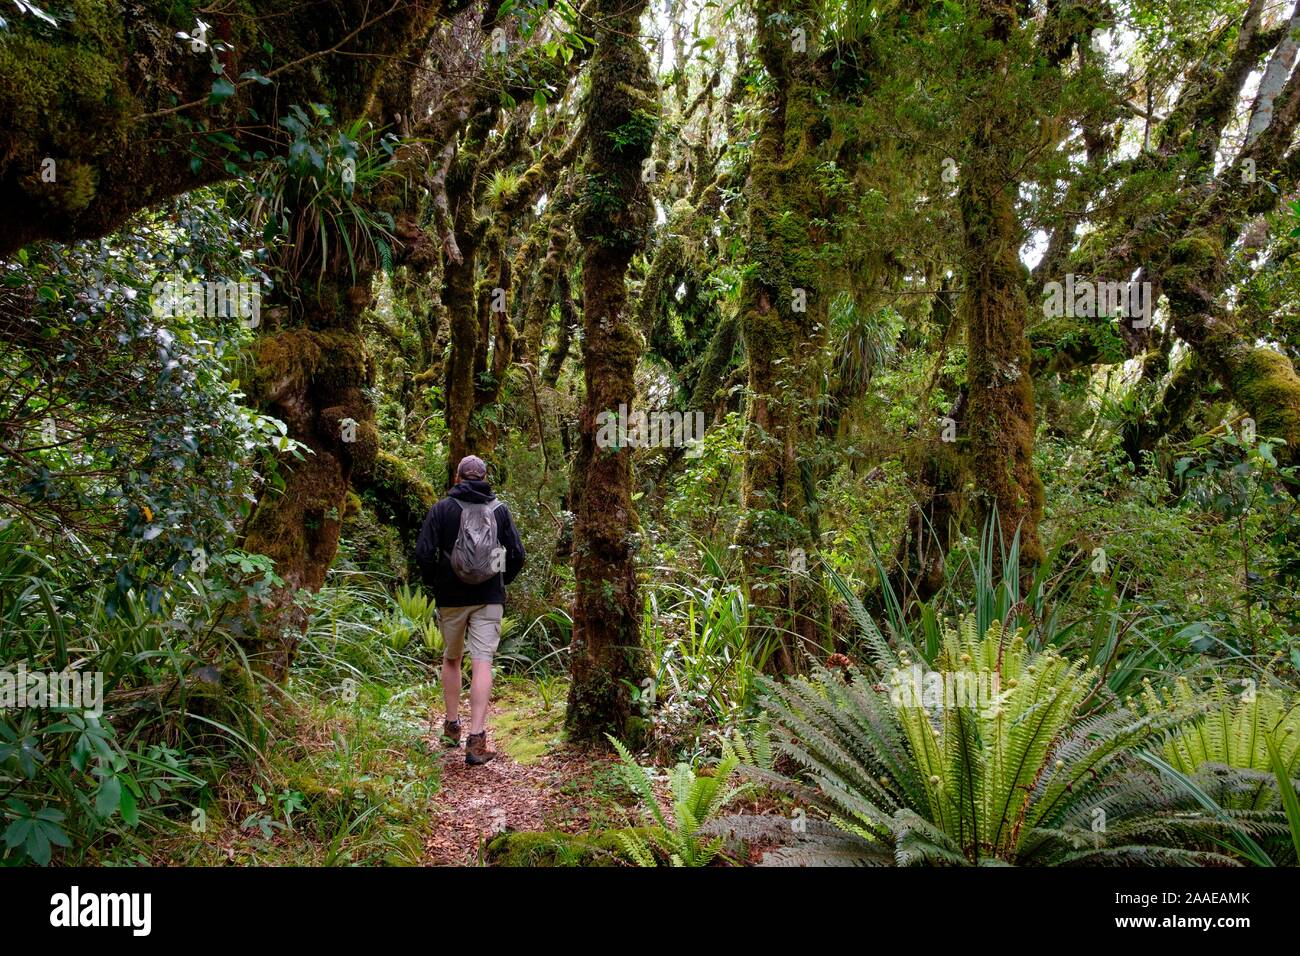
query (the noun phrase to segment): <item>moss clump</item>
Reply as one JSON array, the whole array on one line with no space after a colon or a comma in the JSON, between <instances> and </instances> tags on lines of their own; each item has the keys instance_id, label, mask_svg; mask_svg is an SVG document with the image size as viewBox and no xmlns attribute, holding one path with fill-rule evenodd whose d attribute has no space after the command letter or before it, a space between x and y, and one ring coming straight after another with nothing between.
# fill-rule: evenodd
<instances>
[{"instance_id":1,"label":"moss clump","mask_svg":"<svg viewBox=\"0 0 1300 956\"><path fill-rule=\"evenodd\" d=\"M74 0L70 17L61 17L58 30L47 30L27 15L18 16L0 44L0 130L13 131L13 138L0 136L0 157L5 167L12 163L35 166L46 154L55 158L106 151L125 142L132 117L142 110L126 82L124 29L119 6L96 0ZM64 169L60 162L56 184L34 183L41 196L64 184ZM37 142L19 131L40 130L44 135ZM97 129L94 143L83 142L87 129ZM25 148L19 146L19 140L26 140Z\"/></svg>"},{"instance_id":2,"label":"moss clump","mask_svg":"<svg viewBox=\"0 0 1300 956\"><path fill-rule=\"evenodd\" d=\"M343 555L357 568L367 573L388 577L399 583L413 581L411 563L412 546L408 546L397 529L380 521L372 510L363 506L354 514L346 514L342 530Z\"/></svg>"},{"instance_id":3,"label":"moss clump","mask_svg":"<svg viewBox=\"0 0 1300 956\"><path fill-rule=\"evenodd\" d=\"M1172 300L1176 300L1181 292L1189 291L1199 284L1216 279L1223 268L1225 254L1222 240L1211 231L1200 230L1192 233L1174 243L1170 249L1170 268L1165 271L1164 278L1166 289Z\"/></svg>"},{"instance_id":4,"label":"moss clump","mask_svg":"<svg viewBox=\"0 0 1300 956\"><path fill-rule=\"evenodd\" d=\"M487 850L487 861L493 865L509 867L576 866L604 867L626 865L627 861L622 852L619 836L639 835L648 840L652 835L650 828L630 828L623 830L611 830L592 835L579 835L558 831L524 832L509 833L498 837L489 844Z\"/></svg>"},{"instance_id":5,"label":"moss clump","mask_svg":"<svg viewBox=\"0 0 1300 956\"><path fill-rule=\"evenodd\" d=\"M362 503L360 498L354 491L349 491L346 497L343 512L344 519L349 518L359 513L362 507Z\"/></svg>"},{"instance_id":6,"label":"moss clump","mask_svg":"<svg viewBox=\"0 0 1300 956\"><path fill-rule=\"evenodd\" d=\"M388 452L379 451L366 490L370 491L404 529L418 530L425 516L438 497L432 485L407 465L403 460Z\"/></svg>"},{"instance_id":7,"label":"moss clump","mask_svg":"<svg viewBox=\"0 0 1300 956\"><path fill-rule=\"evenodd\" d=\"M1222 243L1218 238L1204 231L1197 231L1175 242L1171 248L1170 257L1173 263L1190 265L1200 268L1212 267L1223 259L1224 253Z\"/></svg>"},{"instance_id":8,"label":"moss clump","mask_svg":"<svg viewBox=\"0 0 1300 956\"><path fill-rule=\"evenodd\" d=\"M1287 356L1268 348L1251 348L1231 381L1234 399L1257 419L1257 432L1263 436L1283 438L1289 443L1285 453L1288 461L1296 460L1296 445L1300 443L1300 380Z\"/></svg>"},{"instance_id":9,"label":"moss clump","mask_svg":"<svg viewBox=\"0 0 1300 956\"><path fill-rule=\"evenodd\" d=\"M43 169L35 170L21 180L22 188L43 208L72 215L88 207L95 197L99 179L98 169L72 160L56 160L50 157L53 162L54 182L45 182Z\"/></svg>"},{"instance_id":10,"label":"moss clump","mask_svg":"<svg viewBox=\"0 0 1300 956\"><path fill-rule=\"evenodd\" d=\"M254 347L255 367L250 398L263 403L273 400L280 395L298 391L305 385L320 362L321 350L316 333L303 329L289 329L260 337Z\"/></svg>"}]
</instances>

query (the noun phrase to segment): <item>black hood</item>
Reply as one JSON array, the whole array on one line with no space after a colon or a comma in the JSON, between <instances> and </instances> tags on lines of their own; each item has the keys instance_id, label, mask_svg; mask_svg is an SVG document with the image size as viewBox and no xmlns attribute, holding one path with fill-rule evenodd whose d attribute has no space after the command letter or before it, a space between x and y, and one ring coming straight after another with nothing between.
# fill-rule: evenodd
<instances>
[{"instance_id":1,"label":"black hood","mask_svg":"<svg viewBox=\"0 0 1300 956\"><path fill-rule=\"evenodd\" d=\"M453 486L449 492L449 496L470 503L487 503L495 499L490 485L486 480L472 479L462 479L459 484Z\"/></svg>"}]
</instances>

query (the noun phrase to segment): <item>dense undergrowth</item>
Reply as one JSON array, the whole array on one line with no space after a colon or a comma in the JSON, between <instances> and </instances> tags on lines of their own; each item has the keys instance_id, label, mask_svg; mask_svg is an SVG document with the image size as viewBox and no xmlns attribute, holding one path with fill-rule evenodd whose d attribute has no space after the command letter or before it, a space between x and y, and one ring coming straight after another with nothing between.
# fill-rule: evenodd
<instances>
[{"instance_id":1,"label":"dense undergrowth","mask_svg":"<svg viewBox=\"0 0 1300 956\"><path fill-rule=\"evenodd\" d=\"M678 766L671 788L658 791L642 770L612 783L605 815L592 827L605 862L680 863L771 861L1118 863L1148 862L1295 863L1285 787L1300 761L1295 665L1280 646L1251 648L1249 631L1224 630L1133 597L1119 576L1050 563L1029 578L993 575L994 561L1014 569L1016 554L997 554L987 533L981 546L953 553L948 586L929 603L905 615L888 592L878 621L865 610L859 584L829 567L822 577L836 626L824 646L804 648L812 675L784 686L764 677L766 626L740 583L706 552L706 570L655 568L641 626L655 677L636 698L650 729L638 766ZM108 616L101 588L75 587L79 567L55 561L20 522L0 530L7 656L33 669L71 667L106 673L102 716L28 709L2 718L8 862L418 864L442 774L429 727L441 710L435 667L441 648L423 590L356 569L346 558L316 596L292 678L284 687L266 684L242 662L230 620L213 610L257 594L270 572L263 561L234 551L178 580L157 612L129 605ZM512 608L502 643L503 699L530 700L557 716L562 708L568 617L556 608L528 621ZM911 709L890 698L896 674L915 665L936 672L972 669L999 673L1003 694L973 710ZM548 733L506 705L498 729L517 759L534 759L563 741L555 718ZM693 787L736 776L735 746L744 751L750 802L703 798ZM523 855L550 863L593 862L568 833ZM523 850L506 840L489 859L518 861ZM997 776L1022 749L1029 759L1011 779ZM975 770L957 761L964 745L983 754ZM997 797L1027 789L1035 795L1024 805ZM982 808L969 818L962 793Z\"/></svg>"},{"instance_id":2,"label":"dense undergrowth","mask_svg":"<svg viewBox=\"0 0 1300 956\"><path fill-rule=\"evenodd\" d=\"M1047 562L1025 575L993 531L954 542L941 590L927 602L903 610L875 542L894 536L880 501L908 493L904 478L839 466L822 551L799 570L825 595L821 644L799 647L807 677L784 686L766 679L779 616L756 603L729 541L739 514L732 460L738 433L722 426L653 507L671 518L647 537L641 633L652 679L631 691L647 729L638 760L673 777L666 791L639 772L610 778L591 835L604 862L740 863L851 859L873 862L1143 862L1292 863L1299 819L1288 817L1288 784L1300 774L1294 605L1288 547L1295 506L1276 492L1280 476L1266 445L1247 446L1230 432L1189 443L1174 472L1131 473L1104 450L1063 455L1048 441L1040 451L1049 482ZM442 709L435 671L441 648L429 598L409 574L408 554L362 498L326 587L299 596L309 619L288 684L267 684L243 656L242 629L277 581L270 561L227 545L163 568L154 539L139 522L97 530L119 543L96 562L80 539L14 514L0 526L0 656L6 667L104 674L102 715L30 708L0 714L0 798L5 820L4 863L420 863L441 773L429 726ZM569 568L552 558L565 536L557 485L526 426L506 444L503 491L517 513L533 562L511 596L499 661L508 686L552 715L549 731L507 706L498 720L517 757L528 760L559 745L567 660ZM1033 676L1055 702L1026 704L1016 688L994 733L983 716L968 726L961 710L925 715L891 705L887 691L892 668L957 669L969 654L1008 683ZM562 833L526 851L506 844L486 859L592 863L591 853ZM742 818L697 787L731 771L737 745L753 784ZM1083 772L1090 782L1061 803L1051 781ZM980 770L960 770L952 761L961 740L981 752ZM116 552L147 584L105 575ZM1011 779L997 776L1017 746L1032 759ZM1034 791L1028 804L993 807L1006 788ZM1051 722L1023 740L1035 706L1051 707ZM431 470L442 453L436 439L421 453ZM777 756L754 762L770 733ZM968 820L962 794L984 801ZM1115 830L1092 828L1100 807Z\"/></svg>"}]
</instances>

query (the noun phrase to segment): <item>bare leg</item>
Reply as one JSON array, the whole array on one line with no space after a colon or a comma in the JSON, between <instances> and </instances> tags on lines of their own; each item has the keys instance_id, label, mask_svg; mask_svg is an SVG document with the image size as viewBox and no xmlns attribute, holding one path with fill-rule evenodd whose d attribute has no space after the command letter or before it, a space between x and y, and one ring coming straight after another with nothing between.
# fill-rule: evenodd
<instances>
[{"instance_id":1,"label":"bare leg","mask_svg":"<svg viewBox=\"0 0 1300 956\"><path fill-rule=\"evenodd\" d=\"M461 657L453 659L444 659L442 667L442 679L446 718L448 722L458 721L459 703L461 688Z\"/></svg>"},{"instance_id":2,"label":"bare leg","mask_svg":"<svg viewBox=\"0 0 1300 956\"><path fill-rule=\"evenodd\" d=\"M470 733L476 735L484 731L493 678L491 660L471 660L472 675L470 695L471 713L471 724Z\"/></svg>"}]
</instances>

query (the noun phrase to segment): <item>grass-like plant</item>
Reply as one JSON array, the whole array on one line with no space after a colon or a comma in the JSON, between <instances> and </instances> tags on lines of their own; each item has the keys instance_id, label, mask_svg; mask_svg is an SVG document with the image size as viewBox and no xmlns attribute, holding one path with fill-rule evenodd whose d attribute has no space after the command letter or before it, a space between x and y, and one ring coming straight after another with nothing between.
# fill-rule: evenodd
<instances>
[{"instance_id":1,"label":"grass-like plant","mask_svg":"<svg viewBox=\"0 0 1300 956\"><path fill-rule=\"evenodd\" d=\"M335 127L329 110L321 104L310 104L309 111L294 103L278 123L292 138L286 153L271 158L258 178L252 220L262 225L265 238L282 240L280 265L293 287L303 285L311 271L316 271L318 284L328 274L339 274L345 266L353 277L372 267L391 268L395 224L390 214L374 208L367 200L371 192L398 175L392 164L394 141L360 119L344 127Z\"/></svg>"},{"instance_id":2,"label":"grass-like plant","mask_svg":"<svg viewBox=\"0 0 1300 956\"><path fill-rule=\"evenodd\" d=\"M764 639L750 621L751 608L743 589L731 584L712 585L689 583L662 584L646 594L642 631L644 644L654 665L655 685L661 698L687 697L720 724L726 724L756 699L757 680L775 646L770 638Z\"/></svg>"}]
</instances>

